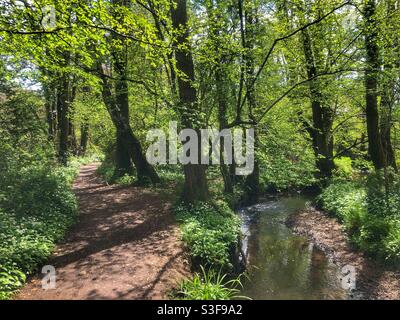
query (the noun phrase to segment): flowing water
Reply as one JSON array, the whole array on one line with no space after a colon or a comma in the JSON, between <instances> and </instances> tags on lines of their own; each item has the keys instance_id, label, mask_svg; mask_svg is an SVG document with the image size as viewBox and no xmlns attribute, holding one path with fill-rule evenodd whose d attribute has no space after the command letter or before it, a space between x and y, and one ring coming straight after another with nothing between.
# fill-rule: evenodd
<instances>
[{"instance_id":1,"label":"flowing water","mask_svg":"<svg viewBox=\"0 0 400 320\"><path fill-rule=\"evenodd\" d=\"M348 299L348 292L342 288L340 280L340 271L325 255L304 237L295 235L285 224L287 217L306 206L307 198L300 196L278 198L238 210L242 220L242 230L244 237L242 245L247 258L248 268L248 279L243 279L243 288L241 294L254 299Z\"/></svg>"}]
</instances>

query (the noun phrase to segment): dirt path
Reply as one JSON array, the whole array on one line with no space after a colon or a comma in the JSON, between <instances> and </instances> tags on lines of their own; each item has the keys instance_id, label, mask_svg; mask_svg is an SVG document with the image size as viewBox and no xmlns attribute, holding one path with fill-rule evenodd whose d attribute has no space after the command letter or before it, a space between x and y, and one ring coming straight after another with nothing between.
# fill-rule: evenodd
<instances>
[{"instance_id":1,"label":"dirt path","mask_svg":"<svg viewBox=\"0 0 400 320\"><path fill-rule=\"evenodd\" d=\"M360 251L355 250L349 245L346 234L342 228L342 225L335 219L330 217L311 207L306 210L294 215L290 217L287 223L295 232L306 236L330 257L334 263L341 267L348 265L354 266L357 274L356 279L356 286L362 293L365 299L385 299L396 300L400 299L400 271L390 270L387 267L381 266L364 256Z\"/></svg>"},{"instance_id":2,"label":"dirt path","mask_svg":"<svg viewBox=\"0 0 400 320\"><path fill-rule=\"evenodd\" d=\"M170 203L159 195L146 189L134 187L108 186L95 175L96 163L81 168L80 174L73 187L80 205L80 217L78 223L71 229L64 243L57 247L48 264L56 266L56 290L42 290L41 279L37 276L25 286L15 298L19 299L157 299L166 298L166 293L182 278L189 275L189 267L183 246L179 238L179 231L170 212Z\"/></svg>"}]
</instances>

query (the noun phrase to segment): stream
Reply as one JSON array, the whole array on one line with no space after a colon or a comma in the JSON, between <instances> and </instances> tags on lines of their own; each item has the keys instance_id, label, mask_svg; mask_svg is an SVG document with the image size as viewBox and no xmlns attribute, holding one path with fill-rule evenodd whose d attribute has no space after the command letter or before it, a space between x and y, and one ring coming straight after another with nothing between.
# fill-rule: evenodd
<instances>
[{"instance_id":1,"label":"stream","mask_svg":"<svg viewBox=\"0 0 400 320\"><path fill-rule=\"evenodd\" d=\"M322 251L317 248L304 237L296 235L285 225L286 217L306 207L308 199L303 196L288 196L270 199L255 205L238 210L242 223L243 240L242 245L244 253L247 257L248 273L248 278L242 278L243 288L240 294L256 300L273 299L304 299L308 300L317 299L348 299L348 291L342 288L340 280L340 270L327 257Z\"/></svg>"}]
</instances>

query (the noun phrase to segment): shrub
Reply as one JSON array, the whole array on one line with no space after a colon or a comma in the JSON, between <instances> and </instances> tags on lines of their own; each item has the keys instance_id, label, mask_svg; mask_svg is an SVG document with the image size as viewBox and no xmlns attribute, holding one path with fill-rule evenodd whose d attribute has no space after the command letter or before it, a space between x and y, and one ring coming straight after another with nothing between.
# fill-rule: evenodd
<instances>
[{"instance_id":1,"label":"shrub","mask_svg":"<svg viewBox=\"0 0 400 320\"><path fill-rule=\"evenodd\" d=\"M181 165L176 165L172 166L166 165L157 165L156 169L162 181L167 182L174 182L183 183L184 179L184 177L183 170Z\"/></svg>"},{"instance_id":2,"label":"shrub","mask_svg":"<svg viewBox=\"0 0 400 320\"><path fill-rule=\"evenodd\" d=\"M76 201L70 186L75 177L82 162L89 160L88 158L80 159L74 158L70 159L70 165L66 168L59 168L55 162L56 156L56 150L53 142L49 140L46 123L40 116L43 109L43 102L39 96L28 90L16 90L9 93L4 101L0 101L0 170L0 299L6 299L25 282L27 276L35 272L39 264L45 261L50 254L56 242L62 238L66 230L75 220L77 209Z\"/></svg>"},{"instance_id":3,"label":"shrub","mask_svg":"<svg viewBox=\"0 0 400 320\"><path fill-rule=\"evenodd\" d=\"M189 207L181 203L175 207L176 216L181 225L183 240L187 243L194 261L198 264L202 264L209 267L228 269L232 268L231 262L232 254L236 248L240 227L239 218L226 206L221 205L217 206L209 203L202 203Z\"/></svg>"},{"instance_id":4,"label":"shrub","mask_svg":"<svg viewBox=\"0 0 400 320\"><path fill-rule=\"evenodd\" d=\"M341 177L343 177L350 178L353 172L352 163L352 159L348 157L339 157L341 158L336 158L334 159L334 163L336 167L335 174Z\"/></svg>"},{"instance_id":5,"label":"shrub","mask_svg":"<svg viewBox=\"0 0 400 320\"><path fill-rule=\"evenodd\" d=\"M27 275L31 275L37 270L37 266L45 261L51 253L56 242L62 239L67 229L75 221L77 209L76 199L71 191L70 183L77 171L75 167L63 169L45 166L30 166L15 173L8 186L2 190L2 195L0 213L0 299L6 299L25 282Z\"/></svg>"},{"instance_id":6,"label":"shrub","mask_svg":"<svg viewBox=\"0 0 400 320\"><path fill-rule=\"evenodd\" d=\"M351 181L335 180L326 188L322 192L318 199L324 210L337 216L343 223L350 237L350 239L357 247L371 255L394 262L399 260L400 256L400 203L399 196L398 178L392 175L388 184L384 187L385 183L382 179L381 173L372 173L366 181L356 182Z\"/></svg>"},{"instance_id":7,"label":"shrub","mask_svg":"<svg viewBox=\"0 0 400 320\"><path fill-rule=\"evenodd\" d=\"M297 111L294 105L288 105L287 108L280 109L279 112L273 109L265 120L264 129L260 129L259 134L259 138L260 144L257 149L257 158L259 162L260 170L260 179L266 190L273 191L281 191L289 189L296 189L311 186L317 182L315 178L315 156L310 143L308 134L305 132L303 124L299 117L292 117Z\"/></svg>"},{"instance_id":8,"label":"shrub","mask_svg":"<svg viewBox=\"0 0 400 320\"><path fill-rule=\"evenodd\" d=\"M384 245L388 258L396 261L400 261L400 219L398 220L393 220L389 225L389 229L387 237L384 240Z\"/></svg>"},{"instance_id":9,"label":"shrub","mask_svg":"<svg viewBox=\"0 0 400 320\"><path fill-rule=\"evenodd\" d=\"M366 193L364 188L359 184L355 182L351 182L342 180L335 180L326 188L322 192L318 197L317 200L322 205L324 209L330 213L337 215L341 220L346 220L349 216L353 215L357 215L356 211L360 211L364 210L365 202L365 197Z\"/></svg>"},{"instance_id":10,"label":"shrub","mask_svg":"<svg viewBox=\"0 0 400 320\"><path fill-rule=\"evenodd\" d=\"M115 181L116 184L123 186L130 186L134 184L136 180L137 179L133 176L126 174L121 177L117 178Z\"/></svg>"},{"instance_id":11,"label":"shrub","mask_svg":"<svg viewBox=\"0 0 400 320\"><path fill-rule=\"evenodd\" d=\"M114 178L115 166L112 164L105 161L103 161L101 165L97 168L97 174L103 178L107 183L111 183L112 182Z\"/></svg>"},{"instance_id":12,"label":"shrub","mask_svg":"<svg viewBox=\"0 0 400 320\"><path fill-rule=\"evenodd\" d=\"M98 175L102 177L106 182L112 184L116 184L124 186L129 186L133 185L136 181L135 172L132 173L132 175L126 174L120 177L116 177L115 170L115 164L110 162L106 159L107 160L103 161L96 171Z\"/></svg>"},{"instance_id":13,"label":"shrub","mask_svg":"<svg viewBox=\"0 0 400 320\"><path fill-rule=\"evenodd\" d=\"M48 168L40 167L29 167L23 169L19 172L13 185L9 187L7 198L4 205L7 211L19 215L26 215L40 216L52 214L62 214L70 212L74 210L76 206L74 195L70 191L69 183L74 175L75 171L69 168L65 170L55 169L51 172Z\"/></svg>"},{"instance_id":14,"label":"shrub","mask_svg":"<svg viewBox=\"0 0 400 320\"><path fill-rule=\"evenodd\" d=\"M366 183L368 210L373 215L381 217L392 217L396 216L400 217L400 177L396 174L391 169L387 169L386 172L382 170L369 175Z\"/></svg>"}]
</instances>

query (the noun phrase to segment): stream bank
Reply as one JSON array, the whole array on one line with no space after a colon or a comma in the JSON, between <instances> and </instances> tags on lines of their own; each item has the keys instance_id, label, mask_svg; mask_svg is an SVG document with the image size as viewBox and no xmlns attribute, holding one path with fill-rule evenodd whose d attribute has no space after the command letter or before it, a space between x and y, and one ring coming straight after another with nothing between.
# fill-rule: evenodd
<instances>
[{"instance_id":1,"label":"stream bank","mask_svg":"<svg viewBox=\"0 0 400 320\"><path fill-rule=\"evenodd\" d=\"M304 236L312 243L325 253L334 264L341 268L347 265L354 266L356 273L356 287L358 291L362 292L362 299L395 300L400 299L400 271L381 265L365 256L362 252L358 251L351 246L341 224L334 218L330 217L322 212L317 210L313 207L308 205L307 207L288 217L285 224L296 234Z\"/></svg>"}]
</instances>

